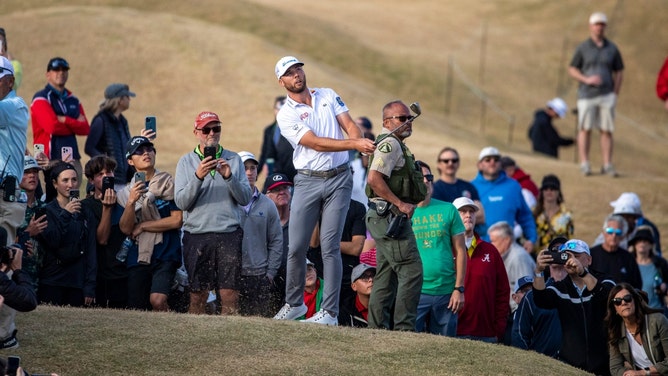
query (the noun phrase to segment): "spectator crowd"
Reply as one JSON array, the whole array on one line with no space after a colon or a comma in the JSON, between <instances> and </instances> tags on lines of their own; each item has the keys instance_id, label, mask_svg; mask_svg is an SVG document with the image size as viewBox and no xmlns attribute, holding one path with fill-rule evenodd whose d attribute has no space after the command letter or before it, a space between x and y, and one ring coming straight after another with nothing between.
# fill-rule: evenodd
<instances>
[{"instance_id":1,"label":"spectator crowd","mask_svg":"<svg viewBox=\"0 0 668 376\"><path fill-rule=\"evenodd\" d=\"M640 196L624 191L602 217L601 233L592 244L574 238L574 214L568 209L559 176L547 173L538 183L511 158L490 145L481 150L477 159L477 175L469 182L457 176L461 160L458 150L449 146L442 149L434 163L417 159L404 143L421 111L419 105L393 101L384 105L382 129L376 138L369 118L352 119L345 101L332 89L307 87L304 63L291 56L282 57L274 66L278 83L287 93L274 99L274 121L264 130L259 158L249 151L234 152L222 146L220 117L212 111L201 111L192 122L192 150L179 159L174 176L156 168L155 128L147 127L134 136L124 115L135 95L124 82L106 86L99 109L90 122L79 99L66 87L71 67L66 59L56 56L47 62L45 87L34 95L29 105L15 93L23 73L18 62L6 57L6 32L0 28L0 108L1 224L0 296L0 349L17 348L16 311L30 311L38 304L253 316L320 324L422 332L507 345L537 351L596 374L667 374L668 348L657 350L656 337L667 343L668 264L662 256L659 230L643 213ZM576 50L568 72L579 82L578 105L580 127L577 140L561 138L550 122L567 114L566 101L555 97L537 112L528 133L535 151L557 158L559 147L578 143L581 173L592 175L588 147L591 129L600 129L604 149L602 175L618 176L612 164L614 110L624 67L618 48L603 36L608 19L600 12L590 16L590 37ZM85 163L76 136L87 136L83 151L89 157ZM26 145L30 118L35 145ZM256 184L264 174L264 186Z\"/></svg>"}]
</instances>

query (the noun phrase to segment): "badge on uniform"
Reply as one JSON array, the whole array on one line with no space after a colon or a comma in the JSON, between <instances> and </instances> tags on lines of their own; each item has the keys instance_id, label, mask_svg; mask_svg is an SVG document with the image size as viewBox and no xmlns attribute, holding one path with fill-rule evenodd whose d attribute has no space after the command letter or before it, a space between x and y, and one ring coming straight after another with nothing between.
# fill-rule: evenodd
<instances>
[{"instance_id":1,"label":"badge on uniform","mask_svg":"<svg viewBox=\"0 0 668 376\"><path fill-rule=\"evenodd\" d=\"M383 144L379 145L378 150L383 153L390 153L392 150L392 148L390 144L388 143L381 143Z\"/></svg>"}]
</instances>

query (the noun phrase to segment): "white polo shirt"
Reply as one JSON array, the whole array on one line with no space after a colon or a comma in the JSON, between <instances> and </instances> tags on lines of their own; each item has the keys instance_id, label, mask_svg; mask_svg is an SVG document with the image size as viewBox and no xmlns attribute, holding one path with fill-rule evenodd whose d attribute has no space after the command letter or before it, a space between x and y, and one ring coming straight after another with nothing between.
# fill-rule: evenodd
<instances>
[{"instance_id":1,"label":"white polo shirt","mask_svg":"<svg viewBox=\"0 0 668 376\"><path fill-rule=\"evenodd\" d=\"M312 131L316 136L337 139L344 139L343 130L337 121L336 116L349 110L336 92L327 88L310 89L312 107L297 102L288 97L285 104L277 115L277 120L281 133L294 147L293 162L295 168L322 171L330 170L348 162L348 151L332 152L320 152L299 144L300 140L308 131Z\"/></svg>"}]
</instances>

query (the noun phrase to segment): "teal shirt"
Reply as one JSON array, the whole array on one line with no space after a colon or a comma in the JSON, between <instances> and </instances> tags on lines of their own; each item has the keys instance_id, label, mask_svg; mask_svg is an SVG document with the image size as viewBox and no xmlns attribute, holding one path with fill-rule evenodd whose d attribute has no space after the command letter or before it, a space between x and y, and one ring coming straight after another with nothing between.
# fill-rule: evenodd
<instances>
[{"instance_id":1,"label":"teal shirt","mask_svg":"<svg viewBox=\"0 0 668 376\"><path fill-rule=\"evenodd\" d=\"M17 96L13 89L4 98L0 100L0 146L0 172L5 168L5 175L12 175L17 177L17 183L21 181L23 175L24 155L26 148L29 113L28 107L22 98Z\"/></svg>"},{"instance_id":2,"label":"teal shirt","mask_svg":"<svg viewBox=\"0 0 668 376\"><path fill-rule=\"evenodd\" d=\"M422 293L430 295L444 295L451 294L454 289L456 280L456 270L451 240L452 236L465 233L465 228L457 210L452 204L438 200L432 199L428 207L417 207L412 218L412 225L423 266L423 280Z\"/></svg>"}]
</instances>

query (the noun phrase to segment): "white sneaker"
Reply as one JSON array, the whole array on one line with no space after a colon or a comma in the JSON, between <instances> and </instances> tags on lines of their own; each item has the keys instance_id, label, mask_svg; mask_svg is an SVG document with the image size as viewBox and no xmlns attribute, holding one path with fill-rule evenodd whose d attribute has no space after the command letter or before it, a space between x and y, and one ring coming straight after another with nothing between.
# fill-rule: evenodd
<instances>
[{"instance_id":1,"label":"white sneaker","mask_svg":"<svg viewBox=\"0 0 668 376\"><path fill-rule=\"evenodd\" d=\"M302 305L295 307L293 307L286 303L281 309L274 317L275 320L294 320L306 314L307 310L306 305L302 303Z\"/></svg>"},{"instance_id":2,"label":"white sneaker","mask_svg":"<svg viewBox=\"0 0 668 376\"><path fill-rule=\"evenodd\" d=\"M581 173L585 176L590 176L591 174L591 168L589 162L583 162L582 164L581 162L580 169Z\"/></svg>"},{"instance_id":3,"label":"white sneaker","mask_svg":"<svg viewBox=\"0 0 668 376\"><path fill-rule=\"evenodd\" d=\"M299 321L309 323L315 323L325 325L334 326L338 326L338 321L336 316L330 315L326 310L322 309L315 314L315 315L308 319Z\"/></svg>"}]
</instances>

